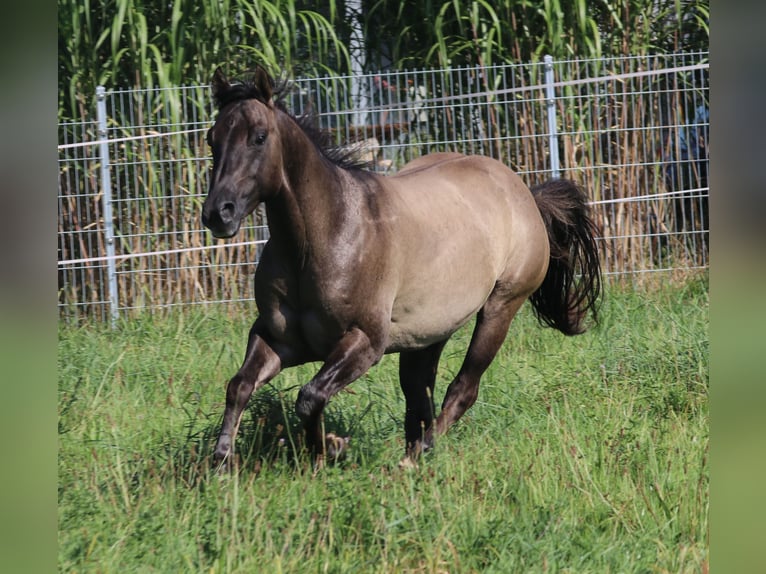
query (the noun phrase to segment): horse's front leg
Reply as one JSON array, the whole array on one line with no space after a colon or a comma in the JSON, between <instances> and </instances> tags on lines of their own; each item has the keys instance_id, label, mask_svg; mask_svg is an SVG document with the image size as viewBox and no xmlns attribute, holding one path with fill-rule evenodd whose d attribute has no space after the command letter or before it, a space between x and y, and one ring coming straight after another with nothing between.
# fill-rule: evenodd
<instances>
[{"instance_id":1,"label":"horse's front leg","mask_svg":"<svg viewBox=\"0 0 766 574\"><path fill-rule=\"evenodd\" d=\"M282 358L267 341L260 322L256 321L250 330L244 362L238 372L229 381L226 394L226 403L222 426L214 452L214 460L216 464L228 464L234 450L235 439L244 410L252 394L278 374L283 366Z\"/></svg>"},{"instance_id":2,"label":"horse's front leg","mask_svg":"<svg viewBox=\"0 0 766 574\"><path fill-rule=\"evenodd\" d=\"M337 439L334 435L323 436L321 420L322 412L332 396L365 373L369 368L379 361L383 353L382 344L376 344L362 329L355 327L345 333L333 349L322 367L312 380L301 388L296 404L296 411L303 422L305 430L307 447L317 455L319 462L326 456L331 459L339 458L345 448L345 441Z\"/></svg>"}]
</instances>

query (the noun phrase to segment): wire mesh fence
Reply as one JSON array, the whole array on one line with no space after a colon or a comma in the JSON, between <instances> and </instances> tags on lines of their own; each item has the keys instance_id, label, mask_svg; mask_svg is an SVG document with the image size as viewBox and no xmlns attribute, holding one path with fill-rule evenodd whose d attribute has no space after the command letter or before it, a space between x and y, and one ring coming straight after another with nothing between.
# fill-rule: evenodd
<instances>
[{"instance_id":1,"label":"wire mesh fence","mask_svg":"<svg viewBox=\"0 0 766 574\"><path fill-rule=\"evenodd\" d=\"M608 275L632 278L647 273L681 274L708 266L708 182L709 72L707 52L644 57L583 60L441 70L421 70L293 80L285 96L287 107L296 115L311 114L339 145L353 146L381 173L394 173L410 159L438 150L494 156L520 173L530 186L556 175L576 180L589 192L600 229L604 270ZM92 109L81 121L59 124L58 265L59 310L62 317L92 316L102 318L146 308L245 301L252 299L252 276L268 233L264 213L258 210L232 243L216 240L201 226L200 213L211 163L204 137L215 115L207 85L158 90L116 90L105 93L101 129ZM105 220L105 190L109 191L112 218Z\"/></svg>"}]
</instances>

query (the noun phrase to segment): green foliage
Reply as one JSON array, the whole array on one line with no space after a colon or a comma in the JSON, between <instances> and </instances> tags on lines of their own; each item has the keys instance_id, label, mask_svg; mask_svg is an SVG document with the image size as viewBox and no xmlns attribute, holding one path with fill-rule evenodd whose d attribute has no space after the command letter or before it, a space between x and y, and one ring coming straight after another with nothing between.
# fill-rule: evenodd
<instances>
[{"instance_id":1,"label":"green foliage","mask_svg":"<svg viewBox=\"0 0 766 574\"><path fill-rule=\"evenodd\" d=\"M499 0L491 3L484 0L452 0L441 2L422 2L418 0L365 0L365 30L374 68L390 65L396 68L460 65L483 65L537 61L548 53L556 59L635 55L690 50L707 50L709 38L709 0L664 0L625 0L618 2L575 0Z\"/></svg>"},{"instance_id":2,"label":"green foliage","mask_svg":"<svg viewBox=\"0 0 766 574\"><path fill-rule=\"evenodd\" d=\"M345 45L336 35L335 24L339 18L334 1L321 3L328 18L305 2L297 0L228 0L197 2L190 0L159 1L155 0L61 0L58 7L59 29L59 117L82 118L97 84L112 88L144 88L207 84L216 66L223 65L234 70L249 69L257 62L275 71L282 69L305 73L331 69L339 70L348 69L348 55Z\"/></svg>"},{"instance_id":3,"label":"green foliage","mask_svg":"<svg viewBox=\"0 0 766 574\"><path fill-rule=\"evenodd\" d=\"M297 421L292 413L297 388L311 377L318 365L289 369L254 397L245 416L238 445L243 460L240 473L221 477L210 472L210 457L223 406L225 379L238 367L248 327L244 312L230 315L214 310L181 311L163 318L148 315L121 324L116 332L100 324L59 327L59 571L329 572L601 572L706 571L708 554L708 288L706 279L692 279L680 285L608 288L600 326L574 339L539 327L526 306L511 328L507 342L484 377L478 402L414 471L399 471L404 405L398 386L396 357L388 357L329 405L325 419L328 430L350 434L352 449L345 463L316 472L293 445L299 443ZM471 333L465 328L446 347L437 382L437 401L460 365Z\"/></svg>"},{"instance_id":4,"label":"green foliage","mask_svg":"<svg viewBox=\"0 0 766 574\"><path fill-rule=\"evenodd\" d=\"M215 66L224 64L234 70L245 70L258 61L275 72L306 75L321 72L347 73L350 69L348 47L352 32L352 20L345 15L345 2L306 0L222 0L198 2L187 0L158 1L154 0L61 0L58 5L59 33L59 97L61 118L81 118L88 107L96 85L144 88L207 84ZM471 64L486 65L540 60L545 53L559 59L707 50L709 38L709 0L623 0L619 2L575 0L443 0L363 0L359 26L364 30L368 69L434 67Z\"/></svg>"}]
</instances>

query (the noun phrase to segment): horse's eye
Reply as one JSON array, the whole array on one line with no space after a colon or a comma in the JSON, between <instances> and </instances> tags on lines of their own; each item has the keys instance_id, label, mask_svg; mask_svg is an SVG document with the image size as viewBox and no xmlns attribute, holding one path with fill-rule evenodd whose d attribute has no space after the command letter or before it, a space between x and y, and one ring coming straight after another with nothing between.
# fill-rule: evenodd
<instances>
[{"instance_id":1,"label":"horse's eye","mask_svg":"<svg viewBox=\"0 0 766 574\"><path fill-rule=\"evenodd\" d=\"M264 144L267 138L267 133L263 132L259 132L257 133L256 133L252 140L252 141L255 145L259 145L259 146Z\"/></svg>"}]
</instances>

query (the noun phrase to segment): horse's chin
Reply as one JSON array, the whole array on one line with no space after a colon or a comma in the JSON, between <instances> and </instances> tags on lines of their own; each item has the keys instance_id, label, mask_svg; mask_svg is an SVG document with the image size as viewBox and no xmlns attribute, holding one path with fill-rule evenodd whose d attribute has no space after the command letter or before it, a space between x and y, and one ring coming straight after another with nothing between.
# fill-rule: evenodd
<instances>
[{"instance_id":1,"label":"horse's chin","mask_svg":"<svg viewBox=\"0 0 766 574\"><path fill-rule=\"evenodd\" d=\"M219 227L213 228L209 228L213 236L220 239L227 239L232 237L238 233L240 227L241 221L232 221L230 224Z\"/></svg>"}]
</instances>

